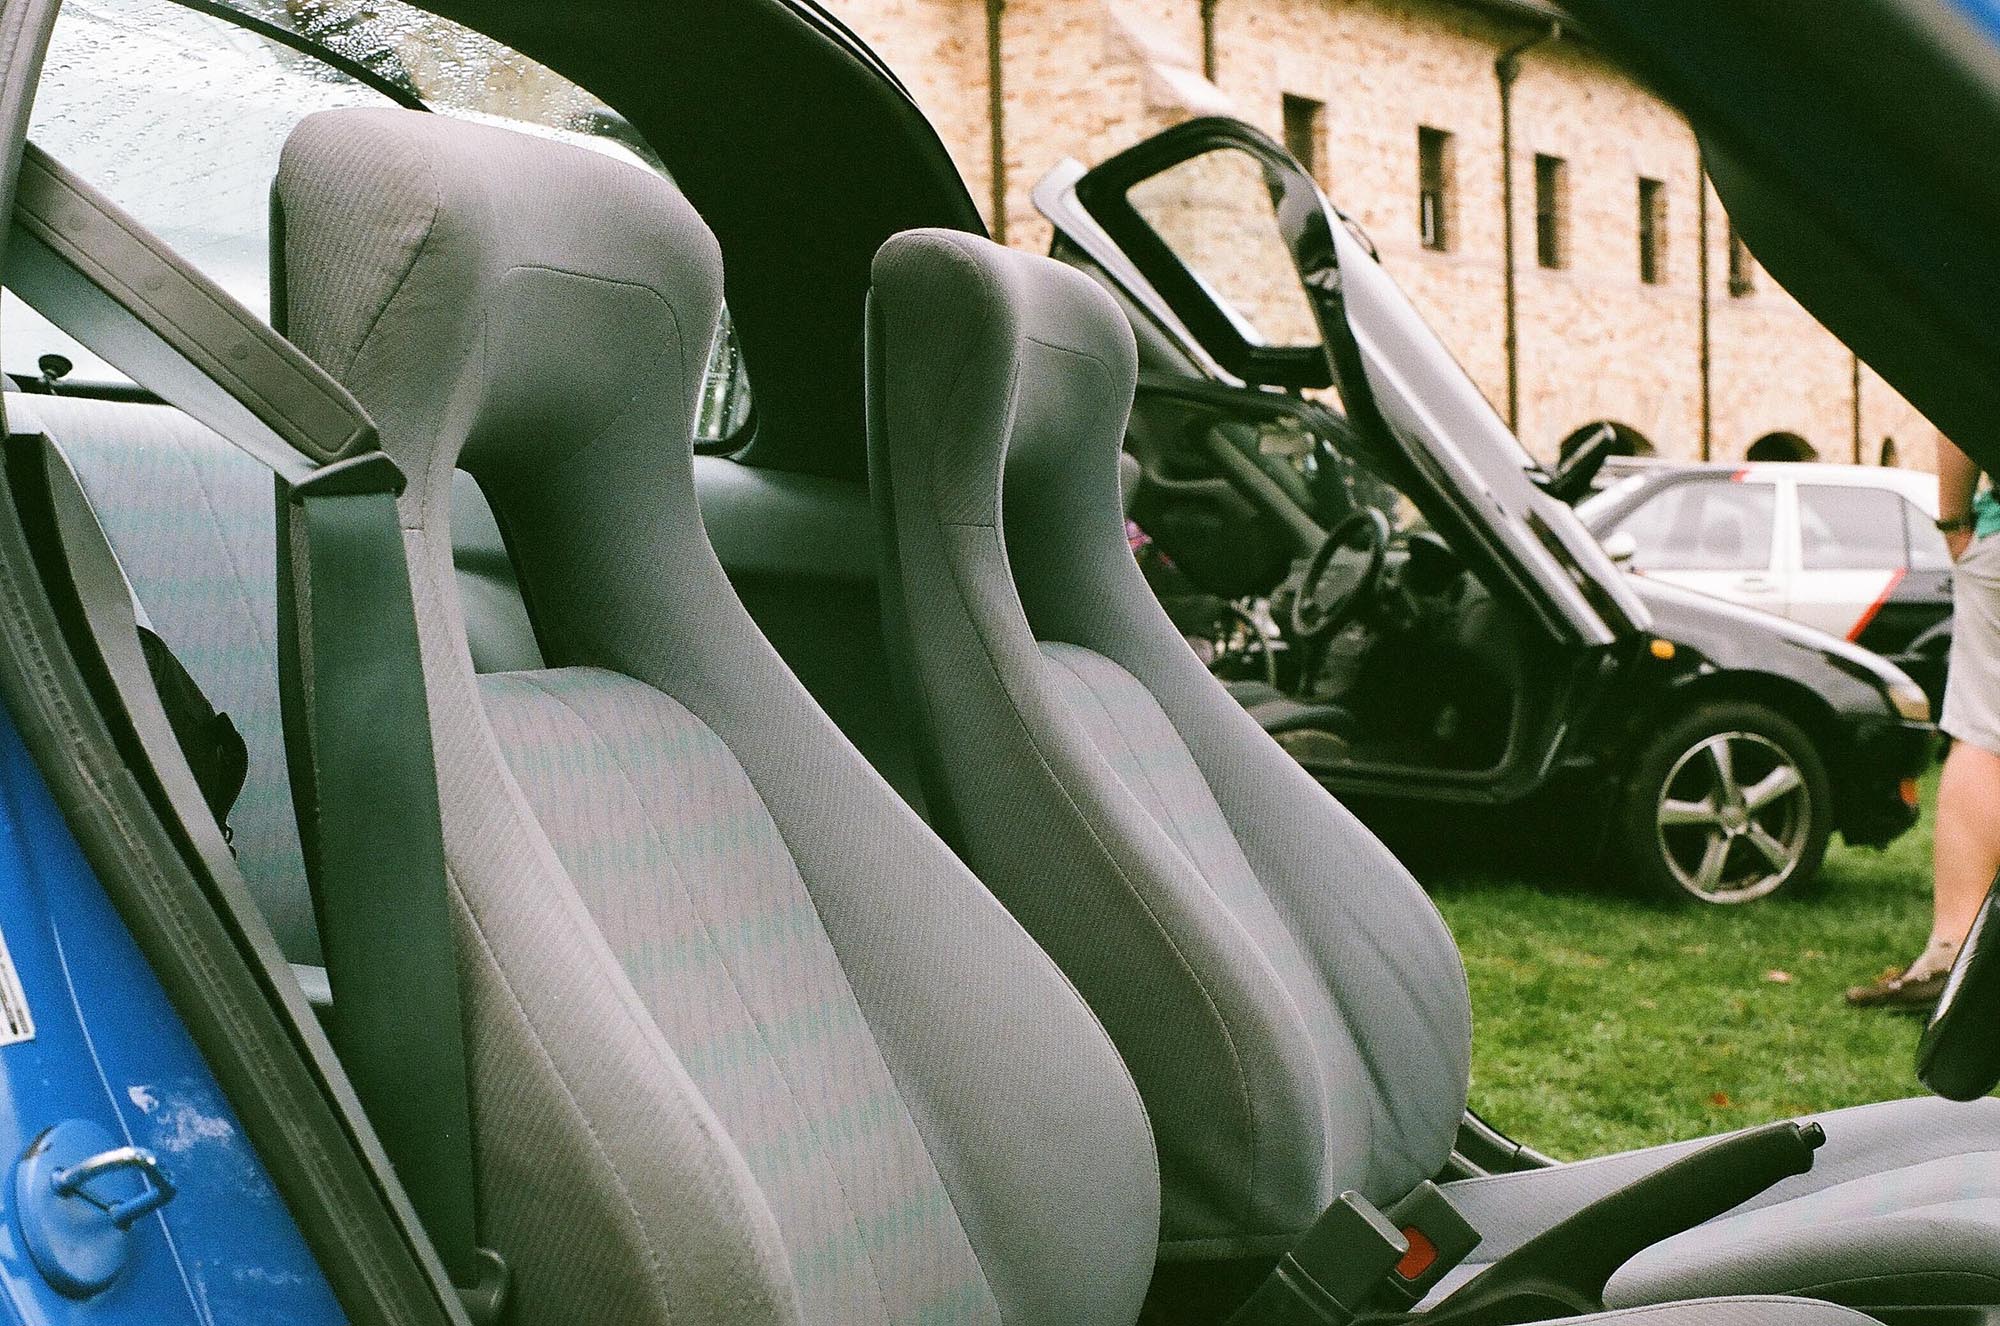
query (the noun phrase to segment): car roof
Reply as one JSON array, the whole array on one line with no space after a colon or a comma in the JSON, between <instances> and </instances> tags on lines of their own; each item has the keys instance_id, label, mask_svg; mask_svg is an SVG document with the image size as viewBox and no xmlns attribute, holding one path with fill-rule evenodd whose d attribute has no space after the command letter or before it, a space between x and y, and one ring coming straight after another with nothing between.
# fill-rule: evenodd
<instances>
[{"instance_id":1,"label":"car roof","mask_svg":"<svg viewBox=\"0 0 2000 1326\"><path fill-rule=\"evenodd\" d=\"M1817 485L1886 488L1896 491L1934 512L1937 499L1937 478L1929 472L1901 468L1821 462L1674 462L1648 459L1619 465L1614 472L1619 479L1638 475L1660 483L1694 474L1741 476L1743 481L1772 482L1785 478Z\"/></svg>"}]
</instances>

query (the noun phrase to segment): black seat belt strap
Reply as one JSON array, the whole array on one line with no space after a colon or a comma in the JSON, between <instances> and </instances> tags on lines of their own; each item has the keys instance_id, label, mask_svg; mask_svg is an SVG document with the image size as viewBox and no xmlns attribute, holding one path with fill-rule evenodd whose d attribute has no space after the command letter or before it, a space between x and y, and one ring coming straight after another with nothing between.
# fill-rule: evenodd
<instances>
[{"instance_id":1,"label":"black seat belt strap","mask_svg":"<svg viewBox=\"0 0 2000 1326\"><path fill-rule=\"evenodd\" d=\"M454 937L420 649L396 504L405 480L389 457L377 451L322 467L300 483L278 482L280 689L302 840L333 1001L330 1038L475 1323L497 1320L508 1282L504 1262L477 1243L469 1092Z\"/></svg>"}]
</instances>

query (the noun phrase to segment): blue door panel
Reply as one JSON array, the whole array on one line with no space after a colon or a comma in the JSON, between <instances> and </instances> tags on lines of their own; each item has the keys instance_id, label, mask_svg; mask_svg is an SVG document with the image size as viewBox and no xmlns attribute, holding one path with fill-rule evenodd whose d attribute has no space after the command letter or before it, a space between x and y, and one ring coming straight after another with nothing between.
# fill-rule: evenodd
<instances>
[{"instance_id":1,"label":"blue door panel","mask_svg":"<svg viewBox=\"0 0 2000 1326\"><path fill-rule=\"evenodd\" d=\"M328 1326L344 1320L333 1296L232 1110L80 853L12 724L0 710L0 926L33 1021L33 1038L0 1046L0 1300L0 1320L32 1326L108 1323ZM67 1298L50 1287L25 1250L14 1186L15 1161L44 1130L65 1119L82 1119L156 1155L178 1193L163 1209L134 1223L126 1241L131 1259L110 1286L87 1300Z\"/></svg>"}]
</instances>

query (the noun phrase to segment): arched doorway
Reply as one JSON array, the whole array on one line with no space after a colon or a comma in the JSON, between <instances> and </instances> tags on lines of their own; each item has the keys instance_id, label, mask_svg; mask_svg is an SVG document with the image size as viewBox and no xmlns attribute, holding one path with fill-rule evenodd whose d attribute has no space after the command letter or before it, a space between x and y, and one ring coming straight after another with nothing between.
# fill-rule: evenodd
<instances>
[{"instance_id":1,"label":"arched doorway","mask_svg":"<svg viewBox=\"0 0 2000 1326\"><path fill-rule=\"evenodd\" d=\"M1797 434L1784 431L1774 431L1759 438L1751 444L1746 453L1746 459L1755 462L1799 462L1817 460L1818 452L1807 440Z\"/></svg>"},{"instance_id":2,"label":"arched doorway","mask_svg":"<svg viewBox=\"0 0 2000 1326\"><path fill-rule=\"evenodd\" d=\"M1608 420L1598 420L1583 425L1565 437L1559 445L1559 460L1566 460L1585 442L1602 428L1610 428L1615 436L1611 455L1651 457L1657 454L1655 446L1639 431L1621 423Z\"/></svg>"}]
</instances>

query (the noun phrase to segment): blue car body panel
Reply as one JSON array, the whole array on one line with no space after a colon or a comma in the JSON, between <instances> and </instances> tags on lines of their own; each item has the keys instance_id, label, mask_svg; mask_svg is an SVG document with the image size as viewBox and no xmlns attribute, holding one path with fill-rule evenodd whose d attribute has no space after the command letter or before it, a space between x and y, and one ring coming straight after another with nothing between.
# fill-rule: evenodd
<instances>
[{"instance_id":1,"label":"blue car body panel","mask_svg":"<svg viewBox=\"0 0 2000 1326\"><path fill-rule=\"evenodd\" d=\"M13 725L0 710L0 926L33 1027L33 1036L0 1047L0 1320L34 1326L108 1323L333 1326L344 1315L230 1106L84 859ZM66 1119L87 1119L118 1140L152 1150L179 1192L161 1211L141 1218L128 1232L129 1262L107 1289L87 1299L66 1298L49 1285L25 1249L14 1185L15 1161L46 1129ZM5 1008L0 1008L0 1041L8 1038ZM8 993L0 972L0 1005Z\"/></svg>"},{"instance_id":2,"label":"blue car body panel","mask_svg":"<svg viewBox=\"0 0 2000 1326\"><path fill-rule=\"evenodd\" d=\"M1956 0L1958 7L1984 29L1989 37L2000 43L2000 0Z\"/></svg>"}]
</instances>

